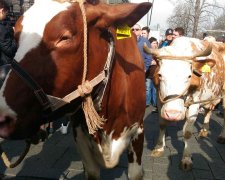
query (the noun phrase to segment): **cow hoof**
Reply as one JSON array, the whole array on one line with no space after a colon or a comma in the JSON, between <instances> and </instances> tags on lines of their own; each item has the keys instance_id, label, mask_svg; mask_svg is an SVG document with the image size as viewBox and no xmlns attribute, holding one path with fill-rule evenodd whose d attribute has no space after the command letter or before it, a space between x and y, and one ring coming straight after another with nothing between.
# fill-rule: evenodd
<instances>
[{"instance_id":1,"label":"cow hoof","mask_svg":"<svg viewBox=\"0 0 225 180\"><path fill-rule=\"evenodd\" d=\"M209 132L207 130L201 129L198 136L200 137L204 137L202 138L208 137Z\"/></svg>"},{"instance_id":2,"label":"cow hoof","mask_svg":"<svg viewBox=\"0 0 225 180\"><path fill-rule=\"evenodd\" d=\"M193 163L190 157L186 157L182 159L180 164L180 168L184 171L188 171L192 170L193 164Z\"/></svg>"},{"instance_id":3,"label":"cow hoof","mask_svg":"<svg viewBox=\"0 0 225 180\"><path fill-rule=\"evenodd\" d=\"M164 149L163 151L157 150L159 149L155 149L151 152L150 156L153 157L162 157L164 153Z\"/></svg>"},{"instance_id":4,"label":"cow hoof","mask_svg":"<svg viewBox=\"0 0 225 180\"><path fill-rule=\"evenodd\" d=\"M225 144L225 138L221 136L220 135L217 139L217 142L221 144Z\"/></svg>"}]
</instances>

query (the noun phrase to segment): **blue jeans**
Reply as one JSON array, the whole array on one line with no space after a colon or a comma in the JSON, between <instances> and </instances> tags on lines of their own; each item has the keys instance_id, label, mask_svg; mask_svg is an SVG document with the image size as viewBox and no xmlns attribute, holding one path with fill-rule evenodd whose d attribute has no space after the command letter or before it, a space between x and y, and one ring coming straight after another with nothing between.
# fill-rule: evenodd
<instances>
[{"instance_id":1,"label":"blue jeans","mask_svg":"<svg viewBox=\"0 0 225 180\"><path fill-rule=\"evenodd\" d=\"M157 98L156 94L156 90L154 86L153 81L150 79L146 79L146 104L148 107L151 103L153 106L156 106L157 103L156 96Z\"/></svg>"},{"instance_id":2,"label":"blue jeans","mask_svg":"<svg viewBox=\"0 0 225 180\"><path fill-rule=\"evenodd\" d=\"M150 89L150 84L151 80L150 79L146 79L145 84L146 82L146 106L149 106L151 102Z\"/></svg>"},{"instance_id":3,"label":"blue jeans","mask_svg":"<svg viewBox=\"0 0 225 180\"><path fill-rule=\"evenodd\" d=\"M152 80L150 80L150 91L151 103L155 108L157 105L157 96L156 89L154 85Z\"/></svg>"}]
</instances>

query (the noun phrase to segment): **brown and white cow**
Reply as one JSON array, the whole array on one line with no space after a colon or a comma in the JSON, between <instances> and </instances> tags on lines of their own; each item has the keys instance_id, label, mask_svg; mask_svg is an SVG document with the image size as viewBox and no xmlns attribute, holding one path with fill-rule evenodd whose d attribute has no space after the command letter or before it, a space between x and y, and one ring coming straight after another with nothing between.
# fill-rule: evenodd
<instances>
[{"instance_id":1,"label":"brown and white cow","mask_svg":"<svg viewBox=\"0 0 225 180\"><path fill-rule=\"evenodd\" d=\"M132 26L145 14L149 11L152 3L109 5L102 3L97 0L89 0L83 3L88 32L87 53L87 80L91 80L97 76L103 69L108 55L109 47L109 29L114 36L115 46L115 53L112 62L111 74L105 90L101 107L97 113L106 120L101 128L97 129L93 134L89 134L83 112L81 108L74 114L73 122L74 138L81 155L85 170L85 175L87 179L99 179L100 175L100 167L111 168L116 166L122 153L128 149L128 177L131 179L142 179L143 174L141 161L144 137L143 132L143 118L145 110L145 78L143 61L137 46L137 41L134 35L130 38L118 40L116 38L115 32L117 28L125 25ZM61 98L73 91L81 84L83 75L84 59L84 23L80 4L72 0L37 0L34 4L20 19L16 24L15 30L18 43L18 50L16 54L15 59L23 69L27 71L34 80L43 88L44 92L50 95ZM32 91L16 73L12 70L8 75L0 91L0 136L9 139L26 139L34 136L38 131L41 124L45 123L42 119L42 108ZM70 109L74 110L81 105L82 98L78 98L72 105L65 109L65 113L70 113ZM91 94L96 96L95 87Z\"/></svg>"},{"instance_id":2,"label":"brown and white cow","mask_svg":"<svg viewBox=\"0 0 225 180\"><path fill-rule=\"evenodd\" d=\"M159 66L156 72L154 81L156 84L158 91L158 95L160 111L160 135L156 146L152 153L152 156L160 156L164 153L165 139L165 128L168 123L181 120L186 119L183 129L184 139L185 146L181 163L181 167L183 170L187 170L191 169L192 165L191 155L189 151L190 148L188 142L191 136L193 125L197 117L200 107L204 107L206 112L202 130L203 135L207 130L208 125L211 114L215 106L221 100L217 97L224 96L225 68L225 44L222 43L205 41L193 38L183 37L175 39L171 45L167 47L153 51L151 49L145 48L148 52L158 57L159 61L158 62ZM220 137L224 142L225 136L225 130L223 127ZM212 100L214 101L207 101Z\"/></svg>"}]
</instances>

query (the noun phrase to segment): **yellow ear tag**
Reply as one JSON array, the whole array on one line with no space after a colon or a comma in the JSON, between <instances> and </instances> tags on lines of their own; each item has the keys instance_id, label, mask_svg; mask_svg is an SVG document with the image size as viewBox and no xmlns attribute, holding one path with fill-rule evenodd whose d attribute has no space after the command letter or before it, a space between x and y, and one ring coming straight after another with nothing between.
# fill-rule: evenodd
<instances>
[{"instance_id":1,"label":"yellow ear tag","mask_svg":"<svg viewBox=\"0 0 225 180\"><path fill-rule=\"evenodd\" d=\"M203 73L207 73L211 72L211 69L209 65L208 64L204 64L206 65L203 65L201 70Z\"/></svg>"},{"instance_id":2,"label":"yellow ear tag","mask_svg":"<svg viewBox=\"0 0 225 180\"><path fill-rule=\"evenodd\" d=\"M128 26L127 25L118 27L117 26L116 35L117 40L125 39L126 38L130 38L131 36L131 28Z\"/></svg>"}]
</instances>

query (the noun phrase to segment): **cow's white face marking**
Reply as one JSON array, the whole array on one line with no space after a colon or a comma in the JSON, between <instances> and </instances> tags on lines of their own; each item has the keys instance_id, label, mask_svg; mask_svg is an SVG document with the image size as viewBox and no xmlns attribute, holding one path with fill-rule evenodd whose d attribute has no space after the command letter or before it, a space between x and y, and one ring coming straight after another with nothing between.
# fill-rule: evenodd
<instances>
[{"instance_id":1,"label":"cow's white face marking","mask_svg":"<svg viewBox=\"0 0 225 180\"><path fill-rule=\"evenodd\" d=\"M189 79L192 74L191 63L191 58L190 61L176 60L168 60L164 59L161 63L159 73L161 76L160 87L160 91L162 96L165 97L169 95L180 95L185 89L188 85L189 83ZM165 47L167 48L163 51L161 55L170 55L175 57L182 56L190 57L194 55L195 53L205 49L206 48L199 39L189 38L185 37L181 37L174 40L171 46Z\"/></svg>"},{"instance_id":2,"label":"cow's white face marking","mask_svg":"<svg viewBox=\"0 0 225 180\"><path fill-rule=\"evenodd\" d=\"M192 59L187 59L185 60L181 58L181 60L173 60L163 59L160 63L159 75L160 81L160 90L161 98L163 99L172 95L172 96L183 95L187 93L187 89L190 84L192 72L192 65L191 63ZM197 39L189 38L185 37L181 37L174 40L171 46L166 47L162 50L160 55L164 56L181 57L191 57L197 52L204 50L205 48L201 41ZM184 101L181 99L175 99L177 100L170 101L166 103L162 106L161 113L162 117L168 120L180 120L184 118L186 109L184 106Z\"/></svg>"},{"instance_id":3,"label":"cow's white face marking","mask_svg":"<svg viewBox=\"0 0 225 180\"><path fill-rule=\"evenodd\" d=\"M61 3L51 0L36 0L34 4L29 10L24 13L24 17L22 23L23 28L19 39L19 47L15 56L15 60L19 62L20 61L21 61L26 54L27 53L33 48L37 47L42 39L44 30L47 23L56 15L60 12L67 9L70 5L70 3ZM16 113L10 109L10 108L7 104L5 98L3 94L7 80L9 78L6 78L4 83L0 91L0 116L5 115L9 115L12 117L16 118Z\"/></svg>"},{"instance_id":4,"label":"cow's white face marking","mask_svg":"<svg viewBox=\"0 0 225 180\"><path fill-rule=\"evenodd\" d=\"M24 13L23 18L22 24L23 28L22 31L20 35L19 43L19 47L17 52L15 58L18 62L21 61L26 54L28 52L33 48L37 47L41 41L46 24L56 15L60 12L66 10L70 5L70 3L66 2L65 3L61 3L51 0L36 0L34 4L29 10Z\"/></svg>"},{"instance_id":5,"label":"cow's white face marking","mask_svg":"<svg viewBox=\"0 0 225 180\"><path fill-rule=\"evenodd\" d=\"M190 81L190 77L192 73L191 67L191 63L187 61L183 61L175 60L176 61L170 60L163 60L161 63L159 72L160 76L160 90L162 98L164 98L170 95L181 95L187 87L188 86L189 86Z\"/></svg>"}]
</instances>

